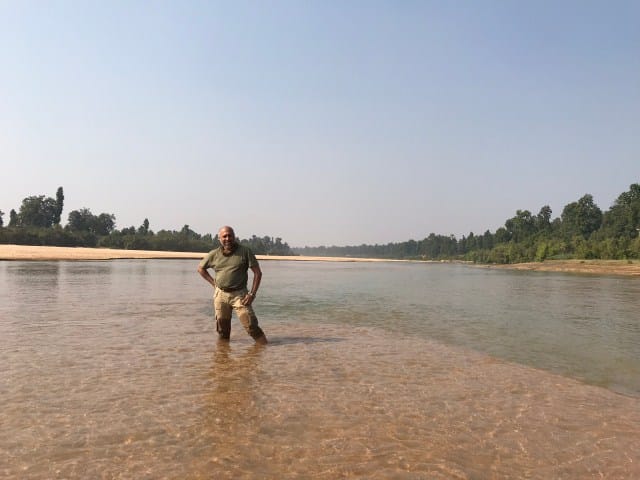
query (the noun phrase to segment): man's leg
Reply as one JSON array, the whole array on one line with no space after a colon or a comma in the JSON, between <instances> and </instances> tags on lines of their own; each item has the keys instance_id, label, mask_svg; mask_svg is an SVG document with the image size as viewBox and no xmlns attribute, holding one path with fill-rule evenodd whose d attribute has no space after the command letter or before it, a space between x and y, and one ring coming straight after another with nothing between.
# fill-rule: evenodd
<instances>
[{"instance_id":1,"label":"man's leg","mask_svg":"<svg viewBox=\"0 0 640 480\"><path fill-rule=\"evenodd\" d=\"M267 342L266 336L263 331L258 324L258 320L255 314L250 307L245 307L237 310L238 317L243 326L249 335L258 343L266 344Z\"/></svg>"},{"instance_id":2,"label":"man's leg","mask_svg":"<svg viewBox=\"0 0 640 480\"><path fill-rule=\"evenodd\" d=\"M221 340L230 340L232 309L231 305L227 301L222 290L216 289L214 296L214 306L216 325L216 330Z\"/></svg>"},{"instance_id":3,"label":"man's leg","mask_svg":"<svg viewBox=\"0 0 640 480\"><path fill-rule=\"evenodd\" d=\"M248 306L242 305L241 300L244 295L238 295L233 302L233 307L235 310L239 320L247 332L257 343L266 344L267 340L266 336L258 324L258 320L253 309L250 305Z\"/></svg>"},{"instance_id":4,"label":"man's leg","mask_svg":"<svg viewBox=\"0 0 640 480\"><path fill-rule=\"evenodd\" d=\"M216 330L221 340L230 340L231 323L231 319L224 319L216 318Z\"/></svg>"}]
</instances>

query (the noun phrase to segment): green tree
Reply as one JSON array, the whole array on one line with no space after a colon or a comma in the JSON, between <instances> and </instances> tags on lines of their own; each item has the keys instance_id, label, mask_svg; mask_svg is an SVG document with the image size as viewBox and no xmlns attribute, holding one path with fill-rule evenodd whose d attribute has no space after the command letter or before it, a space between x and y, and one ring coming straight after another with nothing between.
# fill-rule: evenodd
<instances>
[{"instance_id":1,"label":"green tree","mask_svg":"<svg viewBox=\"0 0 640 480\"><path fill-rule=\"evenodd\" d=\"M541 209L537 216L535 218L535 227L538 233L549 233L552 227L551 222L552 209L548 205L544 205Z\"/></svg>"},{"instance_id":2,"label":"green tree","mask_svg":"<svg viewBox=\"0 0 640 480\"><path fill-rule=\"evenodd\" d=\"M83 208L79 210L74 210L69 213L68 218L67 226L70 230L77 231L83 231L90 232L95 217L88 208Z\"/></svg>"},{"instance_id":3,"label":"green tree","mask_svg":"<svg viewBox=\"0 0 640 480\"><path fill-rule=\"evenodd\" d=\"M54 219L53 223L56 225L60 224L61 215L63 210L64 199L63 188L59 187L57 190L55 204Z\"/></svg>"},{"instance_id":4,"label":"green tree","mask_svg":"<svg viewBox=\"0 0 640 480\"><path fill-rule=\"evenodd\" d=\"M535 260L539 262L542 262L548 257L549 253L549 243L546 241L542 241L536 245L536 251Z\"/></svg>"},{"instance_id":5,"label":"green tree","mask_svg":"<svg viewBox=\"0 0 640 480\"><path fill-rule=\"evenodd\" d=\"M10 227L14 227L18 226L19 220L19 218L17 212L13 208L10 212L10 220L8 226Z\"/></svg>"},{"instance_id":6,"label":"green tree","mask_svg":"<svg viewBox=\"0 0 640 480\"><path fill-rule=\"evenodd\" d=\"M149 233L149 225L150 227L149 220L146 218L145 218L142 225L139 227L137 233L141 235L148 235Z\"/></svg>"},{"instance_id":7,"label":"green tree","mask_svg":"<svg viewBox=\"0 0 640 480\"><path fill-rule=\"evenodd\" d=\"M535 220L530 211L526 210L516 210L516 216L510 219L505 222L505 227L514 241L519 242L533 235L536 231Z\"/></svg>"},{"instance_id":8,"label":"green tree","mask_svg":"<svg viewBox=\"0 0 640 480\"><path fill-rule=\"evenodd\" d=\"M627 192L620 194L609 211L604 214L603 222L603 226L606 235L615 237L624 236L630 238L635 238L639 235L640 223L640 184L632 184Z\"/></svg>"},{"instance_id":9,"label":"green tree","mask_svg":"<svg viewBox=\"0 0 640 480\"><path fill-rule=\"evenodd\" d=\"M95 235L102 236L108 235L115 229L115 215L111 214L103 213L97 216L91 213L90 209L86 208L81 208L83 209L71 211L69 214L67 227L73 231L84 232L89 232Z\"/></svg>"},{"instance_id":10,"label":"green tree","mask_svg":"<svg viewBox=\"0 0 640 480\"><path fill-rule=\"evenodd\" d=\"M640 258L640 236L638 236L630 242L629 248L630 250L630 255L634 258Z\"/></svg>"},{"instance_id":11,"label":"green tree","mask_svg":"<svg viewBox=\"0 0 640 480\"><path fill-rule=\"evenodd\" d=\"M494 237L495 241L495 244L505 243L510 241L511 239L511 235L507 229L503 227L501 227L496 230Z\"/></svg>"},{"instance_id":12,"label":"green tree","mask_svg":"<svg viewBox=\"0 0 640 480\"><path fill-rule=\"evenodd\" d=\"M101 236L109 235L113 231L115 227L115 215L106 213L102 213L96 217L94 223L92 227L92 233Z\"/></svg>"},{"instance_id":13,"label":"green tree","mask_svg":"<svg viewBox=\"0 0 640 480\"><path fill-rule=\"evenodd\" d=\"M583 235L575 235L570 242L571 248L577 258L587 259L596 258L596 256L593 250L592 245Z\"/></svg>"},{"instance_id":14,"label":"green tree","mask_svg":"<svg viewBox=\"0 0 640 480\"><path fill-rule=\"evenodd\" d=\"M565 238L570 239L578 235L586 239L594 232L598 230L602 223L603 214L599 207L594 203L592 195L586 194L576 202L572 202L564 207L561 217L562 223L562 228Z\"/></svg>"},{"instance_id":15,"label":"green tree","mask_svg":"<svg viewBox=\"0 0 640 480\"><path fill-rule=\"evenodd\" d=\"M190 228L188 224L185 224L181 230L180 233L184 238L189 240L194 239L199 239L200 237L201 236L191 229Z\"/></svg>"},{"instance_id":16,"label":"green tree","mask_svg":"<svg viewBox=\"0 0 640 480\"><path fill-rule=\"evenodd\" d=\"M490 249L493 248L494 244L494 236L495 235L491 234L490 230L486 230L482 237L482 248L486 249Z\"/></svg>"},{"instance_id":17,"label":"green tree","mask_svg":"<svg viewBox=\"0 0 640 480\"><path fill-rule=\"evenodd\" d=\"M0 210L0 228L3 227L3 219L2 217L4 216L4 212Z\"/></svg>"},{"instance_id":18,"label":"green tree","mask_svg":"<svg viewBox=\"0 0 640 480\"><path fill-rule=\"evenodd\" d=\"M55 223L56 213L56 203L54 198L42 196L31 196L24 199L20 208L18 216L18 226L23 226L47 228L51 227Z\"/></svg>"}]
</instances>

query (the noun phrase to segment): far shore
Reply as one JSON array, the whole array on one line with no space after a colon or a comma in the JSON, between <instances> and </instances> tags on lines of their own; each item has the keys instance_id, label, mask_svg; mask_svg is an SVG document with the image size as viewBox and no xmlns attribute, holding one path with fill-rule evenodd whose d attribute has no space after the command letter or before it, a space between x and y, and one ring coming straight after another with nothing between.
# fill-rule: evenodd
<instances>
[{"instance_id":1,"label":"far shore","mask_svg":"<svg viewBox=\"0 0 640 480\"><path fill-rule=\"evenodd\" d=\"M12 245L0 244L0 260L20 260L43 261L66 260L104 260L127 259L201 259L207 252L182 252L160 251L132 250L100 248ZM402 262L403 260L370 259L342 257L283 256L255 255L260 260L312 261L345 262Z\"/></svg>"},{"instance_id":2,"label":"far shore","mask_svg":"<svg viewBox=\"0 0 640 480\"><path fill-rule=\"evenodd\" d=\"M0 244L0 261L4 260L23 261L51 261L60 260L64 261L132 259L200 259L206 254L202 252L183 252L128 250L100 248L11 245ZM505 269L532 271L563 272L587 274L609 275L640 276L640 261L616 260L548 260L543 262L537 262L502 265L469 264L480 268ZM257 255L258 260L303 261L341 262L405 262L405 260L371 259L347 257L284 256L275 256Z\"/></svg>"}]
</instances>

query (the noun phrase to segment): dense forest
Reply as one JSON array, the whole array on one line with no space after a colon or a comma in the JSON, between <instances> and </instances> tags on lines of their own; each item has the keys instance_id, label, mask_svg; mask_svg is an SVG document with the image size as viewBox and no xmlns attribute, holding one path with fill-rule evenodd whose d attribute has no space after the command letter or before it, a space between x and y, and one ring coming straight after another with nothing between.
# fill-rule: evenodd
<instances>
[{"instance_id":1,"label":"dense forest","mask_svg":"<svg viewBox=\"0 0 640 480\"><path fill-rule=\"evenodd\" d=\"M595 204L592 195L588 194L564 207L560 216L552 219L552 209L545 204L536 215L527 210L519 210L493 233L488 230L481 235L471 233L459 239L452 235L431 234L424 239L378 245L341 246L292 248L280 238L254 236L239 241L252 248L257 255L297 255L432 260L463 260L481 263L514 263L552 259L640 259L640 184L632 184L628 191L621 193L610 208L604 212ZM64 227L60 224L64 200L63 188L59 187L55 197L33 196L24 199L18 212L11 210L8 224L4 226L4 213L0 210L0 243L9 244L104 247L125 249L205 252L219 245L217 237L210 234L200 235L185 225L178 231L161 230L153 233L146 218L139 227L116 228L115 215L104 213L95 216L88 208L71 211Z\"/></svg>"},{"instance_id":2,"label":"dense forest","mask_svg":"<svg viewBox=\"0 0 640 480\"><path fill-rule=\"evenodd\" d=\"M98 247L139 250L206 252L220 245L216 235L206 234L202 235L195 232L186 224L178 231L161 230L157 232L151 231L149 220L145 218L140 227L131 226L117 230L115 214L103 213L96 215L87 208L70 211L66 225L62 227L60 223L64 204L64 195L63 188L59 187L54 198L42 195L26 197L23 201L17 213L13 208L10 212L8 225L4 226L4 212L0 211L0 243L7 244ZM281 239L267 236L259 237L254 235L247 239L239 239L240 243L249 246L256 254L269 255L293 255L289 245Z\"/></svg>"},{"instance_id":3,"label":"dense forest","mask_svg":"<svg viewBox=\"0 0 640 480\"><path fill-rule=\"evenodd\" d=\"M481 263L514 263L552 259L640 259L640 184L632 184L629 190L619 195L609 210L604 212L594 203L592 195L586 194L578 200L565 206L559 218L552 219L552 209L544 205L536 216L527 210L517 210L515 216L506 220L504 226L499 228L493 233L488 230L479 236L472 232L459 239L452 235L446 236L432 233L421 241L409 240L404 242L375 245L316 247L296 248L294 252L301 255L365 257L370 258L440 260L463 260Z\"/></svg>"}]
</instances>

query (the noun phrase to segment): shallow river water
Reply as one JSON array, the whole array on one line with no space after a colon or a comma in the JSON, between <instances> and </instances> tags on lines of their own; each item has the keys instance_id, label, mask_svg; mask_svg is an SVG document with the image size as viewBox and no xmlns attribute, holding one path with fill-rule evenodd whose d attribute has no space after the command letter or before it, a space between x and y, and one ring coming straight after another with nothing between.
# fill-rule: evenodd
<instances>
[{"instance_id":1,"label":"shallow river water","mask_svg":"<svg viewBox=\"0 0 640 480\"><path fill-rule=\"evenodd\" d=\"M197 260L123 260L104 262L0 262L0 478L213 479L331 479L640 478L640 280L629 278L503 271L455 265L404 263L342 263L262 261L264 279L254 307L271 345L256 347L234 318L231 343L217 343L213 322L210 287L196 275Z\"/></svg>"}]
</instances>

